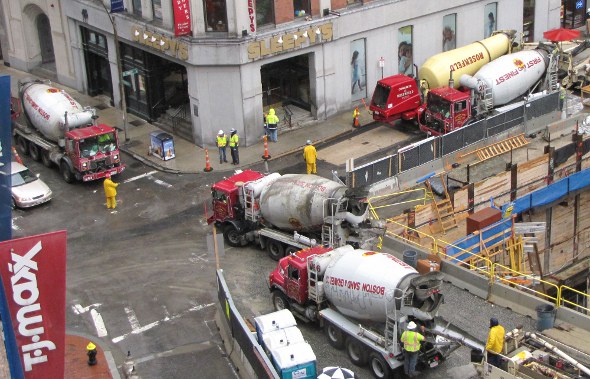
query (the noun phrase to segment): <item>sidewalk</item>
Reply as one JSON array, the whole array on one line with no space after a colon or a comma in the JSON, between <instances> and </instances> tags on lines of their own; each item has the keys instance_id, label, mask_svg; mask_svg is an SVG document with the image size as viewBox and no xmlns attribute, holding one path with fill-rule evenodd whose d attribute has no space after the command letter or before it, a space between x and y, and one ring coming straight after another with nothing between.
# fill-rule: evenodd
<instances>
[{"instance_id":1,"label":"sidewalk","mask_svg":"<svg viewBox=\"0 0 590 379\"><path fill-rule=\"evenodd\" d=\"M148 151L150 144L150 133L159 129L155 126L128 113L127 118L129 143L124 144L125 136L123 128L123 112L119 109L111 106L103 96L91 97L68 87L53 83L57 87L66 91L82 105L97 108L98 122L118 128L122 151L143 162L159 170L174 173L203 173L206 166L205 148L201 148L188 141L173 135L175 148L175 158L165 161L155 156L149 156ZM353 131L352 124L352 109L322 122L313 123L309 126L294 128L278 135L278 143L269 143L269 154L273 160L295 152L301 151L309 138L316 145ZM262 137L259 143L246 147L239 147L240 164L235 166L230 163L231 155L228 146L227 151L228 163L218 164L218 150L214 145L207 146L210 160L210 164L214 171L232 171L237 168L243 169L255 164L263 162L264 148ZM0 75L11 75L11 91L13 96L17 96L19 79L35 77L31 74L0 65ZM359 105L360 114L359 120L362 126L372 122L372 116ZM229 137L229 130L224 130Z\"/></svg>"}]
</instances>

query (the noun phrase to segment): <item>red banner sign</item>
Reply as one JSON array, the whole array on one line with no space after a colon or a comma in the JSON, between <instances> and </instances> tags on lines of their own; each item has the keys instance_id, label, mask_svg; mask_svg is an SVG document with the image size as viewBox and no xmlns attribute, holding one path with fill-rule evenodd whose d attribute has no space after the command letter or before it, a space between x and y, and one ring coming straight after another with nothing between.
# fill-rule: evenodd
<instances>
[{"instance_id":1,"label":"red banner sign","mask_svg":"<svg viewBox=\"0 0 590 379\"><path fill-rule=\"evenodd\" d=\"M0 242L0 273L11 318L19 355L26 379L49 378L64 378L65 328L66 257L66 231L60 231L46 234Z\"/></svg>"},{"instance_id":2,"label":"red banner sign","mask_svg":"<svg viewBox=\"0 0 590 379\"><path fill-rule=\"evenodd\" d=\"M175 32L175 36L189 35L191 33L190 16L190 11L189 0L173 0L174 14Z\"/></svg>"}]
</instances>

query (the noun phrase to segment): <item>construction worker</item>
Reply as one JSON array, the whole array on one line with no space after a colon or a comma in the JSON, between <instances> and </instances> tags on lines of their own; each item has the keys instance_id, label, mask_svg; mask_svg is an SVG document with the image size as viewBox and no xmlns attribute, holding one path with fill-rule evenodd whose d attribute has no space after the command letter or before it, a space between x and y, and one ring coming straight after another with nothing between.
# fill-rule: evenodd
<instances>
[{"instance_id":1,"label":"construction worker","mask_svg":"<svg viewBox=\"0 0 590 379\"><path fill-rule=\"evenodd\" d=\"M359 117L360 113L358 107L355 107L354 111L353 112L353 127L360 127Z\"/></svg>"},{"instance_id":2,"label":"construction worker","mask_svg":"<svg viewBox=\"0 0 590 379\"><path fill-rule=\"evenodd\" d=\"M279 121L279 118L276 116L274 108L270 108L267 117L266 115L267 128L269 136L270 141L274 142L278 142L277 130Z\"/></svg>"},{"instance_id":3,"label":"construction worker","mask_svg":"<svg viewBox=\"0 0 590 379\"><path fill-rule=\"evenodd\" d=\"M223 130L219 130L218 134L216 138L216 146L218 147L219 151L219 155L220 165L224 162L228 163L227 162L226 153L227 137L224 133Z\"/></svg>"},{"instance_id":4,"label":"construction worker","mask_svg":"<svg viewBox=\"0 0 590 379\"><path fill-rule=\"evenodd\" d=\"M238 150L239 144L239 137L236 130L233 127L230 131L230 139L229 144L232 160L232 165L238 165L239 163L239 154Z\"/></svg>"},{"instance_id":5,"label":"construction worker","mask_svg":"<svg viewBox=\"0 0 590 379\"><path fill-rule=\"evenodd\" d=\"M86 348L87 350L88 361L88 365L92 366L97 364L97 361L96 357L97 353L96 346L91 342L89 342Z\"/></svg>"},{"instance_id":6,"label":"construction worker","mask_svg":"<svg viewBox=\"0 0 590 379\"><path fill-rule=\"evenodd\" d=\"M487 359L488 363L499 368L501 363L501 358L499 354L502 352L504 344L505 334L505 329L501 326L496 318L492 317L490 320L490 328L486 345Z\"/></svg>"},{"instance_id":7,"label":"construction worker","mask_svg":"<svg viewBox=\"0 0 590 379\"><path fill-rule=\"evenodd\" d=\"M416 331L417 327L415 322L411 321L407 326L407 330L403 332L400 339L403 344L404 350L404 372L406 376L413 377L417 376L421 373L415 370L421 345L420 343L424 340L424 336ZM424 331L424 326L421 326L421 330Z\"/></svg>"},{"instance_id":8,"label":"construction worker","mask_svg":"<svg viewBox=\"0 0 590 379\"><path fill-rule=\"evenodd\" d=\"M115 209L117 204L116 199L117 192L116 189L119 184L112 181L110 173L107 173L106 177L103 184L106 198L107 209Z\"/></svg>"},{"instance_id":9,"label":"construction worker","mask_svg":"<svg viewBox=\"0 0 590 379\"><path fill-rule=\"evenodd\" d=\"M307 174L317 174L316 166L316 162L317 154L315 147L312 144L311 140L307 140L306 145L303 151L303 155L305 162L306 160L307 168Z\"/></svg>"}]
</instances>

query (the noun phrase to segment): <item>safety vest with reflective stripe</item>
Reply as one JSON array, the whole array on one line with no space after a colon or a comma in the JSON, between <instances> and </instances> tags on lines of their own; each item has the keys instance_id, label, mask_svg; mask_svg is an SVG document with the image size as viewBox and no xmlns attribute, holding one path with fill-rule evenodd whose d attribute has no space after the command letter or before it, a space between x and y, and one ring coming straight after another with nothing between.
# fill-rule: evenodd
<instances>
[{"instance_id":1,"label":"safety vest with reflective stripe","mask_svg":"<svg viewBox=\"0 0 590 379\"><path fill-rule=\"evenodd\" d=\"M233 134L230 138L230 140L229 144L230 148L239 146L239 138L237 134Z\"/></svg>"},{"instance_id":2,"label":"safety vest with reflective stripe","mask_svg":"<svg viewBox=\"0 0 590 379\"><path fill-rule=\"evenodd\" d=\"M401 340L404 344L404 349L409 352L415 352L420 350L420 342L424 340L424 337L419 333L411 331L404 331L401 336Z\"/></svg>"},{"instance_id":3,"label":"safety vest with reflective stripe","mask_svg":"<svg viewBox=\"0 0 590 379\"><path fill-rule=\"evenodd\" d=\"M221 136L223 137L217 136L217 146L220 147L225 147L227 143L227 139L226 135Z\"/></svg>"}]
</instances>

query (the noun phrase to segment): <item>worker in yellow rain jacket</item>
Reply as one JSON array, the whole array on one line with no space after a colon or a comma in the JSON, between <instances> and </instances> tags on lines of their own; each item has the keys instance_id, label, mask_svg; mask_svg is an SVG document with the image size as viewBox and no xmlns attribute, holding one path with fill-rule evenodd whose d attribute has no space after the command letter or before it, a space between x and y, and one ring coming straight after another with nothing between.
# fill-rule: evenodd
<instances>
[{"instance_id":1,"label":"worker in yellow rain jacket","mask_svg":"<svg viewBox=\"0 0 590 379\"><path fill-rule=\"evenodd\" d=\"M421 373L415 370L421 345L421 343L424 339L424 336L416 331L417 327L416 323L412 321L407 326L407 330L403 332L400 339L404 346L404 371L407 377L413 377L417 376ZM424 331L424 326L421 326L422 331Z\"/></svg>"},{"instance_id":2,"label":"worker in yellow rain jacket","mask_svg":"<svg viewBox=\"0 0 590 379\"><path fill-rule=\"evenodd\" d=\"M306 146L303 151L303 155L305 162L306 160L307 168L307 174L317 174L316 166L316 162L317 154L315 147L312 144L311 140L307 140L306 145Z\"/></svg>"},{"instance_id":3,"label":"worker in yellow rain jacket","mask_svg":"<svg viewBox=\"0 0 590 379\"><path fill-rule=\"evenodd\" d=\"M104 193L105 191L107 209L115 209L117 204L116 199L117 192L116 189L119 184L112 181L110 173L108 173L104 181Z\"/></svg>"},{"instance_id":4,"label":"worker in yellow rain jacket","mask_svg":"<svg viewBox=\"0 0 590 379\"><path fill-rule=\"evenodd\" d=\"M501 326L496 318L490 318L490 328L486 345L487 359L489 364L500 367L501 362L501 358L499 354L502 352L504 343L505 335L505 329Z\"/></svg>"}]
</instances>

